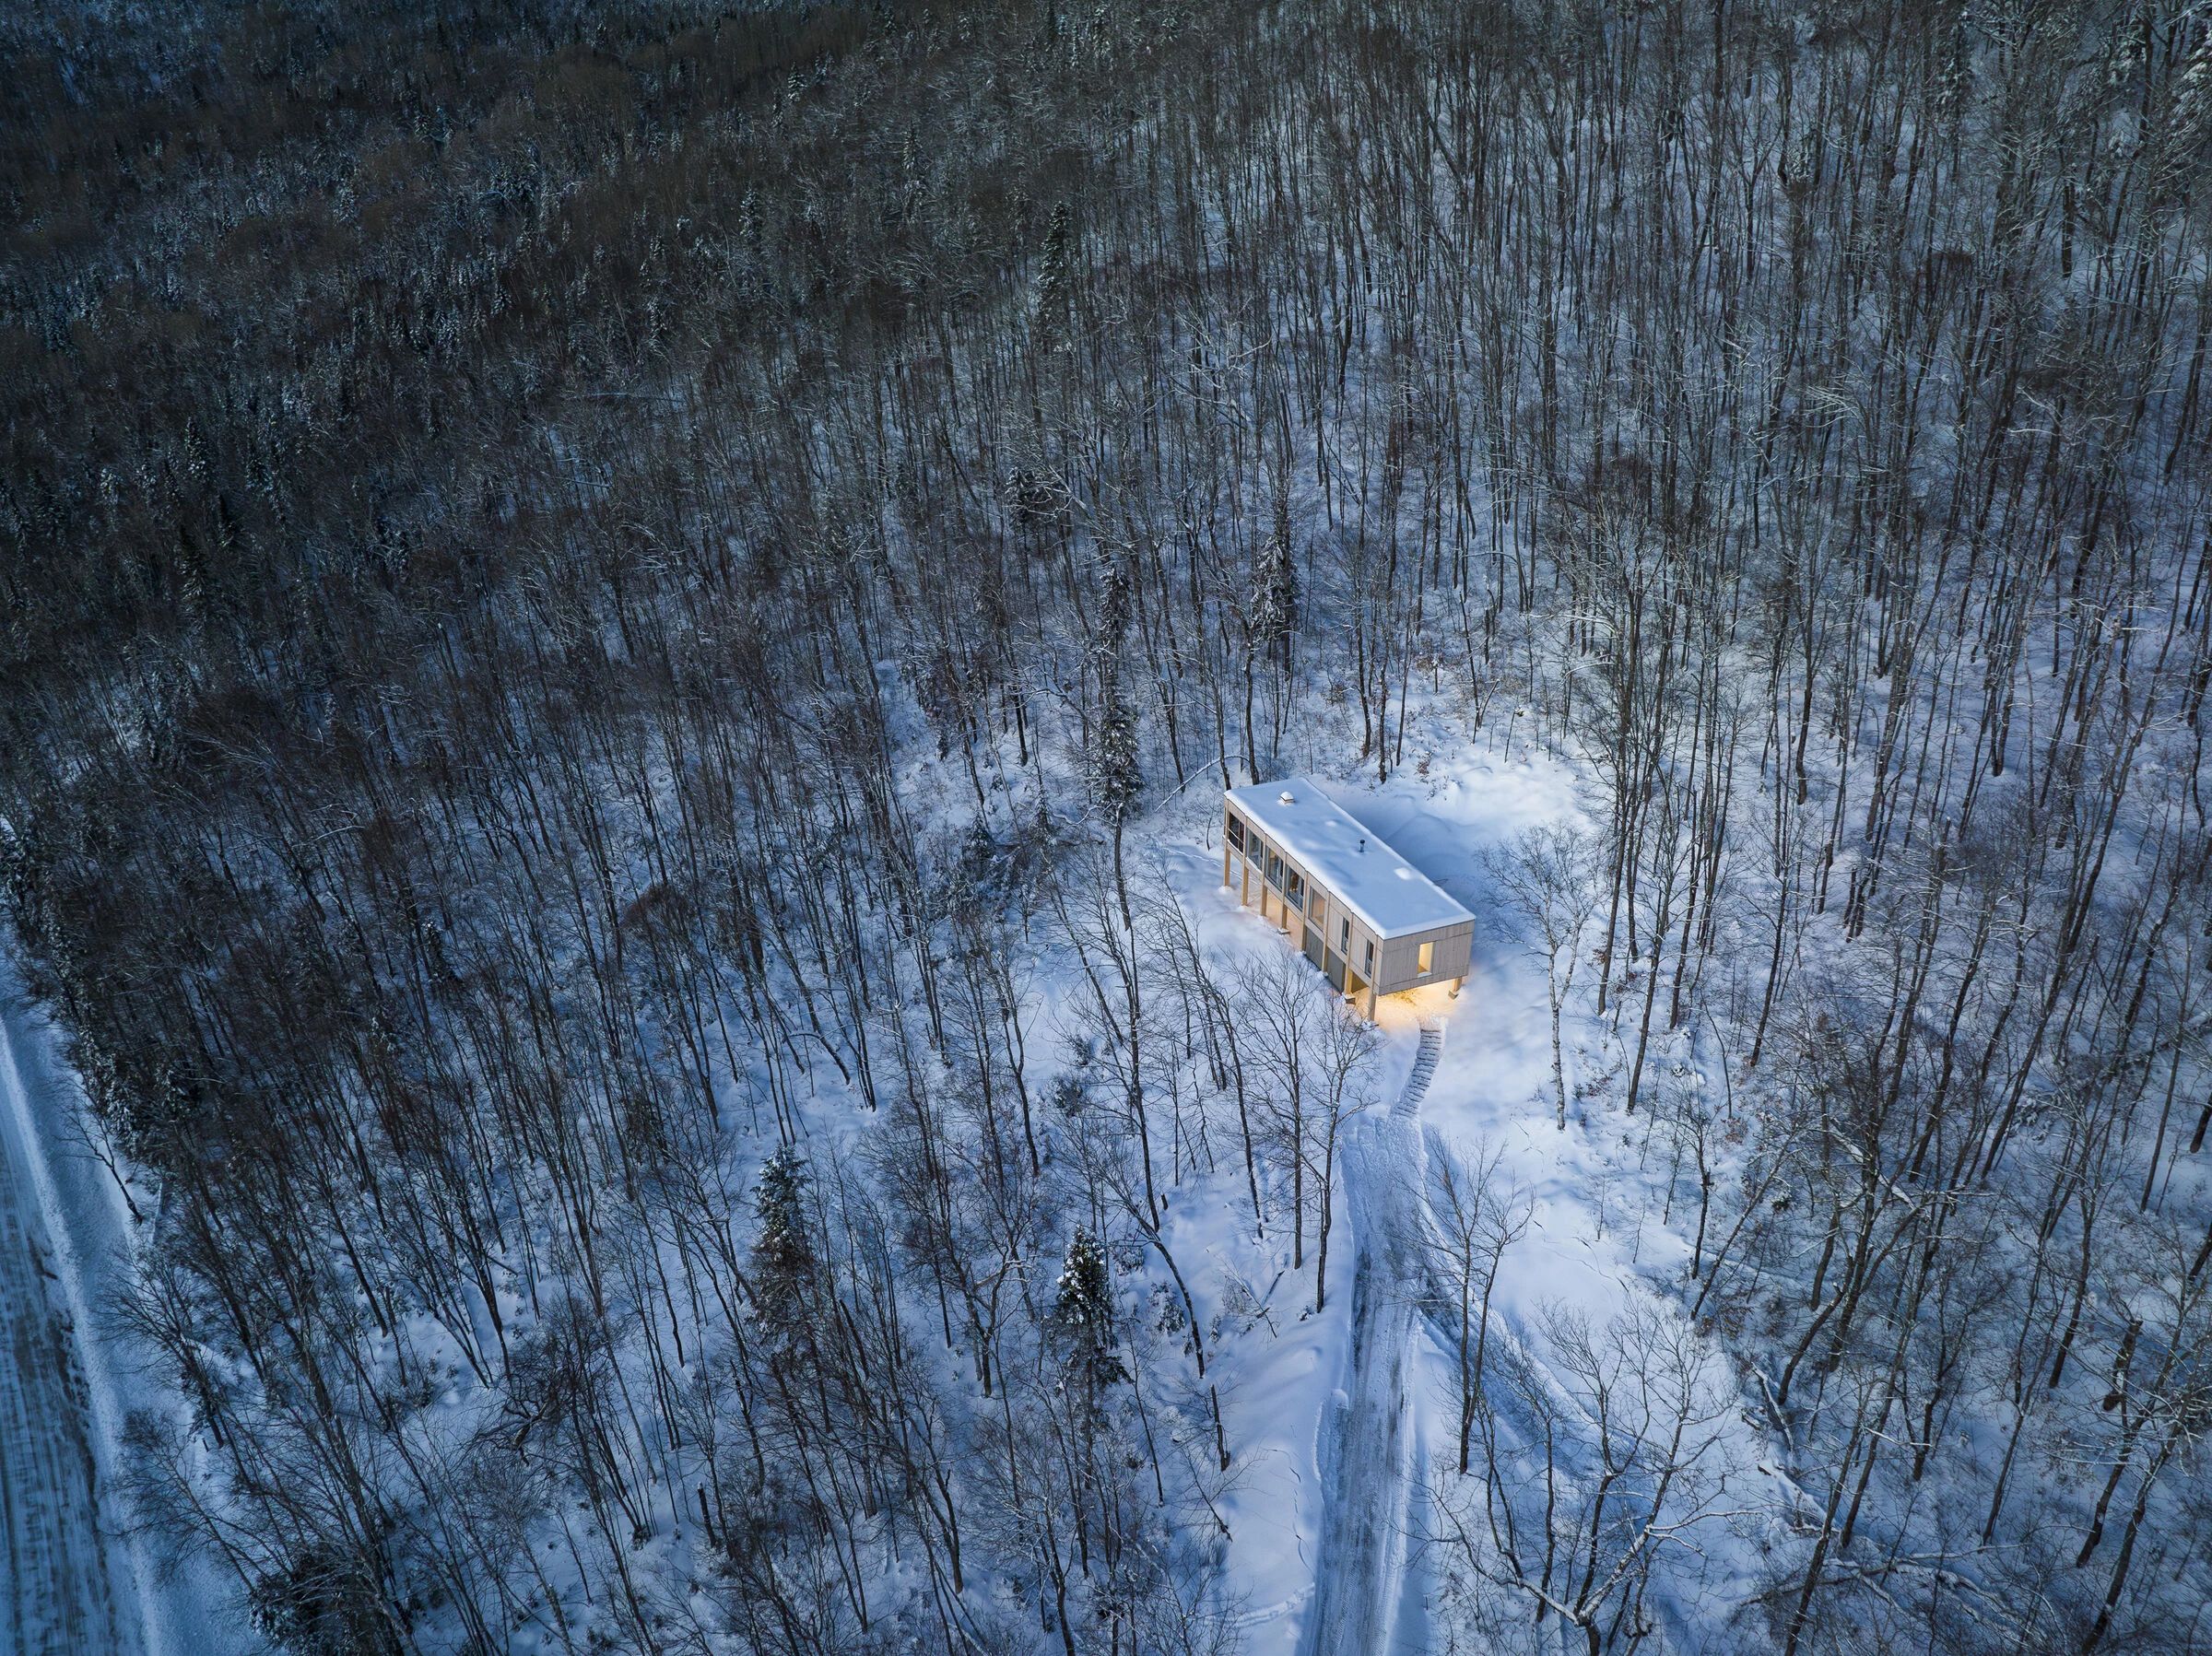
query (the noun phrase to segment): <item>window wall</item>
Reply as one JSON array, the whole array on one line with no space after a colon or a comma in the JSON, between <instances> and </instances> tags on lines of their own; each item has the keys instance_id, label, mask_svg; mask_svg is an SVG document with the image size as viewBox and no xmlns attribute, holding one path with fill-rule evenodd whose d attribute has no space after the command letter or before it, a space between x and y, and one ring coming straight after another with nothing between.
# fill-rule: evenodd
<instances>
[{"instance_id":1,"label":"window wall","mask_svg":"<svg viewBox=\"0 0 2212 1656\"><path fill-rule=\"evenodd\" d=\"M1230 809L1224 814L1228 855L1241 860L1242 875L1234 882L1242 899L1285 932L1340 992L1360 993L1374 983L1377 966L1377 943L1324 887L1309 882L1298 867L1272 844L1260 828Z\"/></svg>"}]
</instances>

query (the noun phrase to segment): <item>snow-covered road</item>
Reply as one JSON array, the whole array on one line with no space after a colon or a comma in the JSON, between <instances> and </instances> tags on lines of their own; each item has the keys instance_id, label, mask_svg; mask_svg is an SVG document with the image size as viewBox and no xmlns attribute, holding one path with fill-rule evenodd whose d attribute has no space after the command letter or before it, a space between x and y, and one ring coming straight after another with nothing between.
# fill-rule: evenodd
<instances>
[{"instance_id":1,"label":"snow-covered road","mask_svg":"<svg viewBox=\"0 0 2212 1656\"><path fill-rule=\"evenodd\" d=\"M0 1525L5 1529L5 1580L0 1585L0 1650L29 1656L75 1656L123 1648L99 1530L93 1462L70 1333L55 1300L51 1246L16 1127L19 1114L11 1097L0 1110ZM0 1048L0 1087L20 1091L12 1052Z\"/></svg>"},{"instance_id":2,"label":"snow-covered road","mask_svg":"<svg viewBox=\"0 0 2212 1656\"><path fill-rule=\"evenodd\" d=\"M1345 1194L1358 1242L1348 1375L1334 1420L1325 1424L1323 1465L1328 1490L1324 1536L1301 1643L1302 1656L1383 1656L1392 1650L1403 1600L1416 1432L1411 1393L1423 1257L1424 1149L1418 1107L1435 1066L1440 1032L1428 1028L1404 1094L1385 1118L1355 1122L1343 1145Z\"/></svg>"},{"instance_id":3,"label":"snow-covered road","mask_svg":"<svg viewBox=\"0 0 2212 1656\"><path fill-rule=\"evenodd\" d=\"M241 1617L229 1613L223 1584L203 1565L160 1574L142 1540L126 1535L109 1477L129 1409L174 1407L174 1400L139 1371L108 1310L126 1264L128 1220L112 1180L62 1130L77 1095L46 1026L26 1002L10 964L0 957L0 1656L231 1656L263 1648Z\"/></svg>"},{"instance_id":4,"label":"snow-covered road","mask_svg":"<svg viewBox=\"0 0 2212 1656\"><path fill-rule=\"evenodd\" d=\"M46 1232L12 1132L0 1132L0 1527L6 1540L6 1583L0 1590L0 1649L28 1656L72 1656L121 1647L93 1493L93 1450L84 1435L84 1407L66 1322L53 1304ZM12 1057L0 1057L7 1085L17 1084Z\"/></svg>"}]
</instances>

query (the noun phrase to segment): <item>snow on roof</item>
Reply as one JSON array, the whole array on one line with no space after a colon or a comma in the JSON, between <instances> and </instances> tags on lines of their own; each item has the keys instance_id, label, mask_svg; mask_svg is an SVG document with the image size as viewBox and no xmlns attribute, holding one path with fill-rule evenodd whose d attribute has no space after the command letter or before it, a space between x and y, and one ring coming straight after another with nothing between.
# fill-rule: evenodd
<instances>
[{"instance_id":1,"label":"snow on roof","mask_svg":"<svg viewBox=\"0 0 2212 1656\"><path fill-rule=\"evenodd\" d=\"M1382 939L1469 922L1473 915L1394 851L1384 840L1332 801L1310 777L1251 784L1228 791L1228 799L1314 880L1358 915Z\"/></svg>"}]
</instances>

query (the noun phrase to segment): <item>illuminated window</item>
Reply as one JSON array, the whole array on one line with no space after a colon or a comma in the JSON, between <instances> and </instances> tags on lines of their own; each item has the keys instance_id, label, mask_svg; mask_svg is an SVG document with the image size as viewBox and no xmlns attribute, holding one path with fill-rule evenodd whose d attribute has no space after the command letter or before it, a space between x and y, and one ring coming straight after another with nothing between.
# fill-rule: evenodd
<instances>
[{"instance_id":1,"label":"illuminated window","mask_svg":"<svg viewBox=\"0 0 2212 1656\"><path fill-rule=\"evenodd\" d=\"M1433 942L1423 942L1418 945L1417 960L1417 969L1419 974L1426 975L1433 969Z\"/></svg>"}]
</instances>

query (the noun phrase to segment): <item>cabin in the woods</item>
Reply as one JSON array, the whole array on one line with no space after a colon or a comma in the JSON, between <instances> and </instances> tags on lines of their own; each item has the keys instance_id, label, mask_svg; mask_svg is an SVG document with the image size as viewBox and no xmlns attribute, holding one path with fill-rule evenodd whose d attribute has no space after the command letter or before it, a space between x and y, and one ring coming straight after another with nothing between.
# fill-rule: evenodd
<instances>
[{"instance_id":1,"label":"cabin in the woods","mask_svg":"<svg viewBox=\"0 0 2212 1656\"><path fill-rule=\"evenodd\" d=\"M1241 900L1285 931L1331 982L1371 1019L1377 997L1445 981L1455 994L1471 963L1472 914L1329 798L1308 778L1231 788L1226 794L1223 881Z\"/></svg>"}]
</instances>

